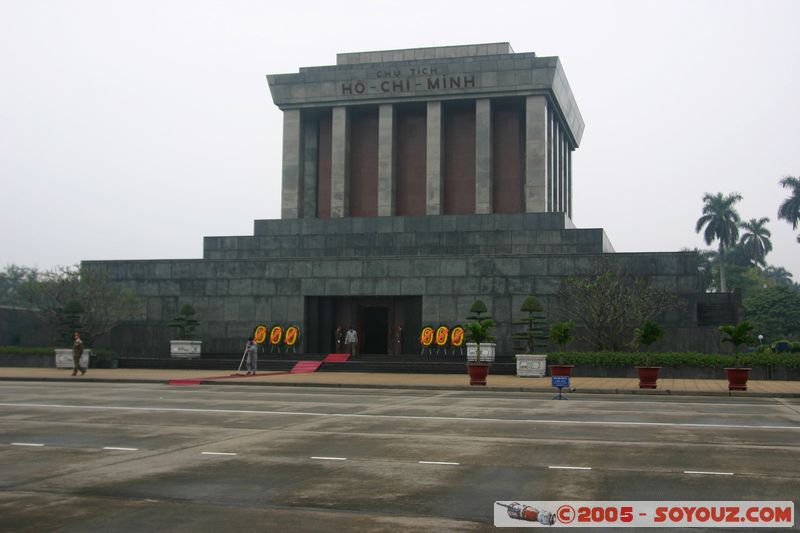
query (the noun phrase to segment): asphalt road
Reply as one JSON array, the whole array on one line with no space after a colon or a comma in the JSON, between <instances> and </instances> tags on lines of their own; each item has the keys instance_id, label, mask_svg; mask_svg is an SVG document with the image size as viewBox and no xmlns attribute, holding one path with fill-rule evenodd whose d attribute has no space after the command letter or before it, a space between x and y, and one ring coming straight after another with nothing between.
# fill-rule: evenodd
<instances>
[{"instance_id":1,"label":"asphalt road","mask_svg":"<svg viewBox=\"0 0 800 533\"><path fill-rule=\"evenodd\" d=\"M551 395L483 391L449 391L169 385L0 382L0 531L491 531L495 500L792 500L800 503L800 400L757 398L630 397L611 395L570 395L570 401L551 401Z\"/></svg>"}]
</instances>

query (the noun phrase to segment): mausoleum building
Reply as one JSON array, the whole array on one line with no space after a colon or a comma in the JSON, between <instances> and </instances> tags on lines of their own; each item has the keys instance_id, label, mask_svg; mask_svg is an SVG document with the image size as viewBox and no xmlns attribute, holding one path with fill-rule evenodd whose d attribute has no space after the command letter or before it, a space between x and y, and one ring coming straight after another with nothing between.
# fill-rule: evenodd
<instances>
[{"instance_id":1,"label":"mausoleum building","mask_svg":"<svg viewBox=\"0 0 800 533\"><path fill-rule=\"evenodd\" d=\"M335 66L301 67L299 72L266 76L273 101L283 112L281 220L255 220L253 236L205 237L202 260L96 261L83 264L106 270L114 281L134 291L142 301L141 313L120 327L114 342L140 353L166 353L170 333L166 324L184 302L197 307L205 352L236 352L256 324L299 325L301 351L333 352L336 325L357 327L363 353L417 353L420 327L462 324L472 301L482 298L497 321L498 355L512 357L511 323L525 297L535 294L550 311L565 277L590 273L600 260L644 277L678 295L682 307L664 318L669 333L666 345L682 349L715 349L717 323L735 320L738 308L728 295L702 294L695 253L616 253L602 229L577 229L572 222L572 153L579 147L585 126L559 59L514 52L508 43L486 44L338 54Z\"/></svg>"}]
</instances>

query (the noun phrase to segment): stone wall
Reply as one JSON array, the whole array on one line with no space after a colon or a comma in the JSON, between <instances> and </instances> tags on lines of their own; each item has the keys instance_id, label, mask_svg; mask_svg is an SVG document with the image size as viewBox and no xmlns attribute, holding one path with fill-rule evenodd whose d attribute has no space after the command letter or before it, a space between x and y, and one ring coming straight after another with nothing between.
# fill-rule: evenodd
<instances>
[{"instance_id":1,"label":"stone wall","mask_svg":"<svg viewBox=\"0 0 800 533\"><path fill-rule=\"evenodd\" d=\"M205 259L149 261L91 261L83 265L105 269L115 282L139 295L142 306L137 319L128 323L129 333L117 332L115 338L124 339L126 347L113 346L123 353L165 354L170 333L166 325L183 303L191 303L198 310L205 353L227 353L237 351L256 323L295 323L305 330L305 296L421 296L423 323L450 324L462 323L472 302L479 297L486 302L497 321L498 350L502 354L511 353L510 324L525 297L535 294L551 312L554 308L555 296L566 276L590 274L599 260L647 278L655 285L677 294L682 302L682 307L661 318L666 326L680 333L673 342L687 349L705 350L714 343L711 324L702 332L697 327L697 302L700 295L696 255L688 252L664 253L603 253L608 241L602 230L575 230L562 214L528 214L339 219L308 219L256 221L256 235L241 237L205 238Z\"/></svg>"}]
</instances>

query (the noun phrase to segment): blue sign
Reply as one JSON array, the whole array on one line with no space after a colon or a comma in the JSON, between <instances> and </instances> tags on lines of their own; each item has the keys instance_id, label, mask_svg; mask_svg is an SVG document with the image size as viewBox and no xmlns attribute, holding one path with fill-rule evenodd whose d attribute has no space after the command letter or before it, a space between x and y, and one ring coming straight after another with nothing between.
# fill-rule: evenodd
<instances>
[{"instance_id":1,"label":"blue sign","mask_svg":"<svg viewBox=\"0 0 800 533\"><path fill-rule=\"evenodd\" d=\"M551 386L557 388L568 388L570 385L570 376L551 376Z\"/></svg>"}]
</instances>

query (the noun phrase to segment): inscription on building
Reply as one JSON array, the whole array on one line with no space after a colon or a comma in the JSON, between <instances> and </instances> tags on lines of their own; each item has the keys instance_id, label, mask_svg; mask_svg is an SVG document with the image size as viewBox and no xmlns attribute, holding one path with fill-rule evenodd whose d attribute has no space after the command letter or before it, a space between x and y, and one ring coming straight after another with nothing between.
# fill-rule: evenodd
<instances>
[{"instance_id":1,"label":"inscription on building","mask_svg":"<svg viewBox=\"0 0 800 533\"><path fill-rule=\"evenodd\" d=\"M475 74L456 74L452 75L441 73L438 67L415 67L404 69L384 69L375 71L375 78L366 80L356 80L340 83L340 94L343 96L416 92L431 92L456 89L468 89L476 87Z\"/></svg>"}]
</instances>

